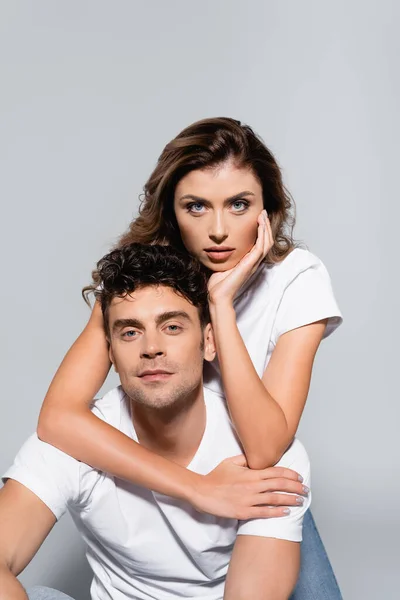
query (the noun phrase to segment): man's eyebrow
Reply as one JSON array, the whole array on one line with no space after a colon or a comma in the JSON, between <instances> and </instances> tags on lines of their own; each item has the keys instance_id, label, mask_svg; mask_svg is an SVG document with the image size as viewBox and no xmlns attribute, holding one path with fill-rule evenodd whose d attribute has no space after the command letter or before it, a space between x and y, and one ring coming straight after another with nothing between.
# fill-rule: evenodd
<instances>
[{"instance_id":1,"label":"man's eyebrow","mask_svg":"<svg viewBox=\"0 0 400 600\"><path fill-rule=\"evenodd\" d=\"M168 311L158 315L156 318L156 324L159 325L167 321L167 320L180 318L190 322L192 322L192 320L188 313L184 311Z\"/></svg>"},{"instance_id":2,"label":"man's eyebrow","mask_svg":"<svg viewBox=\"0 0 400 600\"><path fill-rule=\"evenodd\" d=\"M144 328L144 324L139 320L137 319L128 318L124 319L119 319L115 320L112 326L113 331L127 327Z\"/></svg>"},{"instance_id":3,"label":"man's eyebrow","mask_svg":"<svg viewBox=\"0 0 400 600\"><path fill-rule=\"evenodd\" d=\"M253 192L246 190L225 199L225 202L228 203L233 202L242 198L246 196L256 196ZM191 200L197 202L208 202L208 200L204 198L191 194L186 194L179 199L179 201L187 200Z\"/></svg>"},{"instance_id":4,"label":"man's eyebrow","mask_svg":"<svg viewBox=\"0 0 400 600\"><path fill-rule=\"evenodd\" d=\"M192 320L188 313L184 311L167 311L156 316L156 325L158 326L168 320L173 319L180 318L192 322ZM112 328L113 331L127 327L133 327L139 329L144 329L145 327L143 323L139 319L129 318L123 319L118 319L113 323Z\"/></svg>"}]
</instances>

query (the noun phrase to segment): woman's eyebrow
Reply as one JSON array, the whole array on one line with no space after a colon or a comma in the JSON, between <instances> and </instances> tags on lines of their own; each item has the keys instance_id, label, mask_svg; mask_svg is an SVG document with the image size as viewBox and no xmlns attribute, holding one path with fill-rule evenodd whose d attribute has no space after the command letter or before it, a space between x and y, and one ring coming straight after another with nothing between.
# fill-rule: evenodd
<instances>
[{"instance_id":1,"label":"woman's eyebrow","mask_svg":"<svg viewBox=\"0 0 400 600\"><path fill-rule=\"evenodd\" d=\"M245 196L255 196L255 194L248 190L246 190L227 198L226 198L225 202L233 202L244 197ZM186 194L179 199L179 201L187 200L191 200L197 202L210 202L206 199L192 194Z\"/></svg>"}]
</instances>

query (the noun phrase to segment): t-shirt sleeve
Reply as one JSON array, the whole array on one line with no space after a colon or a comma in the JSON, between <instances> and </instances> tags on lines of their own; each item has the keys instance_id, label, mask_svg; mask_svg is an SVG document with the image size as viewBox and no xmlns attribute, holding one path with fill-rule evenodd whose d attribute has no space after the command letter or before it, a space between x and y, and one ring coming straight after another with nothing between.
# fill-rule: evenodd
<instances>
[{"instance_id":1,"label":"t-shirt sleeve","mask_svg":"<svg viewBox=\"0 0 400 600\"><path fill-rule=\"evenodd\" d=\"M304 515L309 508L311 503L311 490L305 499L303 506L291 506L289 515L281 517L276 517L260 519L252 519L244 521L239 521L238 531L238 535L249 535L282 539L290 541L298 542L302 541L302 531ZM291 447L283 456L276 466L283 466L292 469L303 476L303 484L310 488L311 484L310 471L310 464L306 449L296 438Z\"/></svg>"},{"instance_id":2,"label":"t-shirt sleeve","mask_svg":"<svg viewBox=\"0 0 400 600\"><path fill-rule=\"evenodd\" d=\"M18 453L12 466L2 475L3 484L8 479L16 480L30 490L46 504L58 520L65 512L69 503L77 501L79 493L79 462L56 448L40 440L35 433L26 441Z\"/></svg>"},{"instance_id":3,"label":"t-shirt sleeve","mask_svg":"<svg viewBox=\"0 0 400 600\"><path fill-rule=\"evenodd\" d=\"M324 333L324 338L328 337L342 322L343 318L334 295L329 274L323 263L319 260L319 263L298 274L285 290L276 315L271 341L275 345L279 337L287 332L323 319L328 319L327 326Z\"/></svg>"}]
</instances>

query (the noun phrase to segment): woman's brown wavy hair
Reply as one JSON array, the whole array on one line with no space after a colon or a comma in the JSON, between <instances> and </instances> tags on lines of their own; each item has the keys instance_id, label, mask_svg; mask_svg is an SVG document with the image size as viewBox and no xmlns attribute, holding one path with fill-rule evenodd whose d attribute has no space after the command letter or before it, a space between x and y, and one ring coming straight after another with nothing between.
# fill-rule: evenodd
<instances>
[{"instance_id":1,"label":"woman's brown wavy hair","mask_svg":"<svg viewBox=\"0 0 400 600\"><path fill-rule=\"evenodd\" d=\"M144 195L139 210L139 216L132 221L128 229L120 238L116 247L125 246L133 242L170 245L180 250L184 249L174 211L174 192L179 181L189 172L198 169L212 169L230 160L238 167L249 168L262 184L264 207L268 214L274 238L274 244L265 259L269 264L281 261L295 246L292 235L295 218L295 208L292 198L283 185L281 171L273 155L250 127L230 118L221 117L201 120L187 127L166 145L159 158L155 168L144 187ZM94 286L88 286L83 292L93 289L99 280L98 273L93 271Z\"/></svg>"}]
</instances>

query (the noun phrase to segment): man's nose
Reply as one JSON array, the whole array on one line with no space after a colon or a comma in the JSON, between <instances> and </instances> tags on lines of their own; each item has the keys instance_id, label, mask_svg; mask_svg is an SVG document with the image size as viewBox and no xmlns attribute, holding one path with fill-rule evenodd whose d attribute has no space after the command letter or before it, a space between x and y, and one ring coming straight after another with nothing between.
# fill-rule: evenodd
<instances>
[{"instance_id":1,"label":"man's nose","mask_svg":"<svg viewBox=\"0 0 400 600\"><path fill-rule=\"evenodd\" d=\"M165 350L159 335L145 335L143 338L141 352L141 357L151 359L165 355Z\"/></svg>"},{"instance_id":2,"label":"man's nose","mask_svg":"<svg viewBox=\"0 0 400 600\"><path fill-rule=\"evenodd\" d=\"M223 242L228 236L228 232L226 222L224 216L221 212L216 212L213 216L210 226L209 232L209 236L214 242L219 244Z\"/></svg>"}]
</instances>

